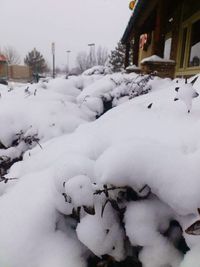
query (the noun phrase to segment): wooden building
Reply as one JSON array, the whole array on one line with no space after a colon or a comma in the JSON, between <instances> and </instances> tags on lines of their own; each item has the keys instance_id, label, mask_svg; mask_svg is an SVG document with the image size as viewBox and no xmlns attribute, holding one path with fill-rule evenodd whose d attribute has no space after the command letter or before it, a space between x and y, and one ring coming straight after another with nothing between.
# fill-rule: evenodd
<instances>
[{"instance_id":1,"label":"wooden building","mask_svg":"<svg viewBox=\"0 0 200 267\"><path fill-rule=\"evenodd\" d=\"M130 66L129 57L130 49L134 50L133 51L132 65L140 66L142 71L146 73L156 70L160 76L170 77L189 76L200 73L200 0L137 0L132 14L121 41L126 47L126 54L125 67ZM153 55L159 56L162 60L156 57L150 57ZM147 58L147 60L142 59Z\"/></svg>"}]
</instances>

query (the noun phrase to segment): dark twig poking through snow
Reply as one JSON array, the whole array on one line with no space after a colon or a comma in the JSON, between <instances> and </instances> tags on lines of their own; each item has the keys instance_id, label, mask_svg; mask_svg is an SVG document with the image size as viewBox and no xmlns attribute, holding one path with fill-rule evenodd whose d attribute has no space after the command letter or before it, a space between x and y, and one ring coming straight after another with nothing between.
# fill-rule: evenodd
<instances>
[{"instance_id":1,"label":"dark twig poking through snow","mask_svg":"<svg viewBox=\"0 0 200 267\"><path fill-rule=\"evenodd\" d=\"M153 104L154 103L150 103L147 107L148 109L152 109L151 108Z\"/></svg>"},{"instance_id":2,"label":"dark twig poking through snow","mask_svg":"<svg viewBox=\"0 0 200 267\"><path fill-rule=\"evenodd\" d=\"M18 180L18 178L9 178L2 176L0 176L0 182L4 182L5 184L9 181Z\"/></svg>"},{"instance_id":3,"label":"dark twig poking through snow","mask_svg":"<svg viewBox=\"0 0 200 267\"><path fill-rule=\"evenodd\" d=\"M191 226L189 226L185 231L186 233L190 235L200 235L200 220L195 221ZM198 207L198 213L200 216L200 210Z\"/></svg>"}]
</instances>

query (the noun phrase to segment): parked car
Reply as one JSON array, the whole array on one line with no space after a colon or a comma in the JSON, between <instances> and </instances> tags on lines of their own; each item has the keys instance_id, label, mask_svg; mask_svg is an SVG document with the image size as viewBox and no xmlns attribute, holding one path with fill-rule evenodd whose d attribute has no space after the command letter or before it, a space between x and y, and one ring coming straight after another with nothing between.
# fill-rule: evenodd
<instances>
[{"instance_id":1,"label":"parked car","mask_svg":"<svg viewBox=\"0 0 200 267\"><path fill-rule=\"evenodd\" d=\"M0 78L0 84L7 85L8 85L8 81L6 79L2 78Z\"/></svg>"}]
</instances>

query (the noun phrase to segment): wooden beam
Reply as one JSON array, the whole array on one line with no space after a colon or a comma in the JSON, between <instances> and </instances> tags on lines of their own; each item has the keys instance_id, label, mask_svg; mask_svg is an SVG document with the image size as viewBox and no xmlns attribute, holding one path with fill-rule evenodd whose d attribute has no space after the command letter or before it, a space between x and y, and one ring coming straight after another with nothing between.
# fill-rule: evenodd
<instances>
[{"instance_id":1,"label":"wooden beam","mask_svg":"<svg viewBox=\"0 0 200 267\"><path fill-rule=\"evenodd\" d=\"M157 4L161 1L163 0L150 0L152 1L148 1L148 3L145 8L144 8L140 17L138 21L137 26L139 28L141 28L143 25L148 19L151 15L151 14L154 10L155 9Z\"/></svg>"},{"instance_id":2,"label":"wooden beam","mask_svg":"<svg viewBox=\"0 0 200 267\"><path fill-rule=\"evenodd\" d=\"M160 0L157 6L156 13L156 21L155 30L154 34L152 51L153 53L154 54L160 57L162 57L164 56L164 52L165 36L166 32L167 14L166 15L167 8L167 4L165 0Z\"/></svg>"},{"instance_id":3,"label":"wooden beam","mask_svg":"<svg viewBox=\"0 0 200 267\"><path fill-rule=\"evenodd\" d=\"M138 66L139 53L139 49L140 35L138 32L137 35L136 33L134 37L133 50L133 64L137 66Z\"/></svg>"},{"instance_id":4,"label":"wooden beam","mask_svg":"<svg viewBox=\"0 0 200 267\"><path fill-rule=\"evenodd\" d=\"M129 42L135 37L133 36L139 32L144 26L144 25L147 21L151 15L154 10L156 6L156 4L161 0L150 0L152 1L147 1L144 8L143 8L141 13L139 17L138 17L136 22L129 35L129 39L128 37ZM133 15L134 17L134 14Z\"/></svg>"},{"instance_id":5,"label":"wooden beam","mask_svg":"<svg viewBox=\"0 0 200 267\"><path fill-rule=\"evenodd\" d=\"M130 47L130 43L126 43L125 59L125 60L124 64L125 68L129 66L129 61Z\"/></svg>"},{"instance_id":6,"label":"wooden beam","mask_svg":"<svg viewBox=\"0 0 200 267\"><path fill-rule=\"evenodd\" d=\"M180 2L177 6L177 7L173 16L172 29L172 42L171 46L170 59L174 60L176 61L178 49L179 34L180 30L181 19L182 7L181 3Z\"/></svg>"}]
</instances>

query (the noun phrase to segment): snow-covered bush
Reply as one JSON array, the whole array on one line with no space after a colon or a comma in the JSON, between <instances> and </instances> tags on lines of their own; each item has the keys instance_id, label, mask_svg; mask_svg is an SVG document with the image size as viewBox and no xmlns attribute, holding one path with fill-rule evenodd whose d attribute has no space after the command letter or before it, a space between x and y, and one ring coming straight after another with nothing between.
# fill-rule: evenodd
<instances>
[{"instance_id":1,"label":"snow-covered bush","mask_svg":"<svg viewBox=\"0 0 200 267\"><path fill-rule=\"evenodd\" d=\"M112 72L112 71L109 67L105 66L95 66L83 72L83 75L104 75L111 74Z\"/></svg>"},{"instance_id":2,"label":"snow-covered bush","mask_svg":"<svg viewBox=\"0 0 200 267\"><path fill-rule=\"evenodd\" d=\"M107 75L103 78L95 82L84 89L77 99L84 111L89 109L91 111L95 114L97 118L112 108L133 98L144 94L148 93L151 89L150 81L153 79L153 75L138 75L134 74L130 75L122 74L114 74L112 75Z\"/></svg>"},{"instance_id":3,"label":"snow-covered bush","mask_svg":"<svg viewBox=\"0 0 200 267\"><path fill-rule=\"evenodd\" d=\"M193 98L193 108L189 115L182 105L173 101L176 96L176 82L170 80L132 74L98 76L83 76L63 81L51 81L47 84L39 84L37 88L24 86L15 88L9 93L7 87L1 87L0 109L4 116L0 116L1 128L0 135L2 156L8 149L25 148L20 160L9 167L0 184L0 266L19 267L81 267L92 266L181 267L199 267L199 251L200 243L199 228L200 184L200 174L199 163L200 159L199 126L200 102L199 98ZM97 110L103 112L102 95L114 93L122 98L122 92L128 93L127 103L118 105L93 122ZM67 120L71 113L79 121L74 128ZM90 106L83 107L82 100L88 95ZM199 77L192 87L199 92ZM48 127L50 123L55 123L55 131ZM143 88L136 98L135 92ZM133 91L128 89L131 84ZM27 111L26 117L22 111ZM8 178L18 178L13 180Z\"/></svg>"},{"instance_id":4,"label":"snow-covered bush","mask_svg":"<svg viewBox=\"0 0 200 267\"><path fill-rule=\"evenodd\" d=\"M39 146L42 149L41 143L46 141L54 137L73 132L79 125L93 119L92 115L87 114L76 104L76 97L82 92L78 89L79 85L79 79L73 80L68 80L60 78L53 80L46 82L41 81L41 83L16 86L12 84L8 86L0 86L0 92L1 96L0 103L0 122L1 126L0 131L0 166L1 174L4 175L13 163L22 159L24 152L35 146Z\"/></svg>"}]
</instances>

